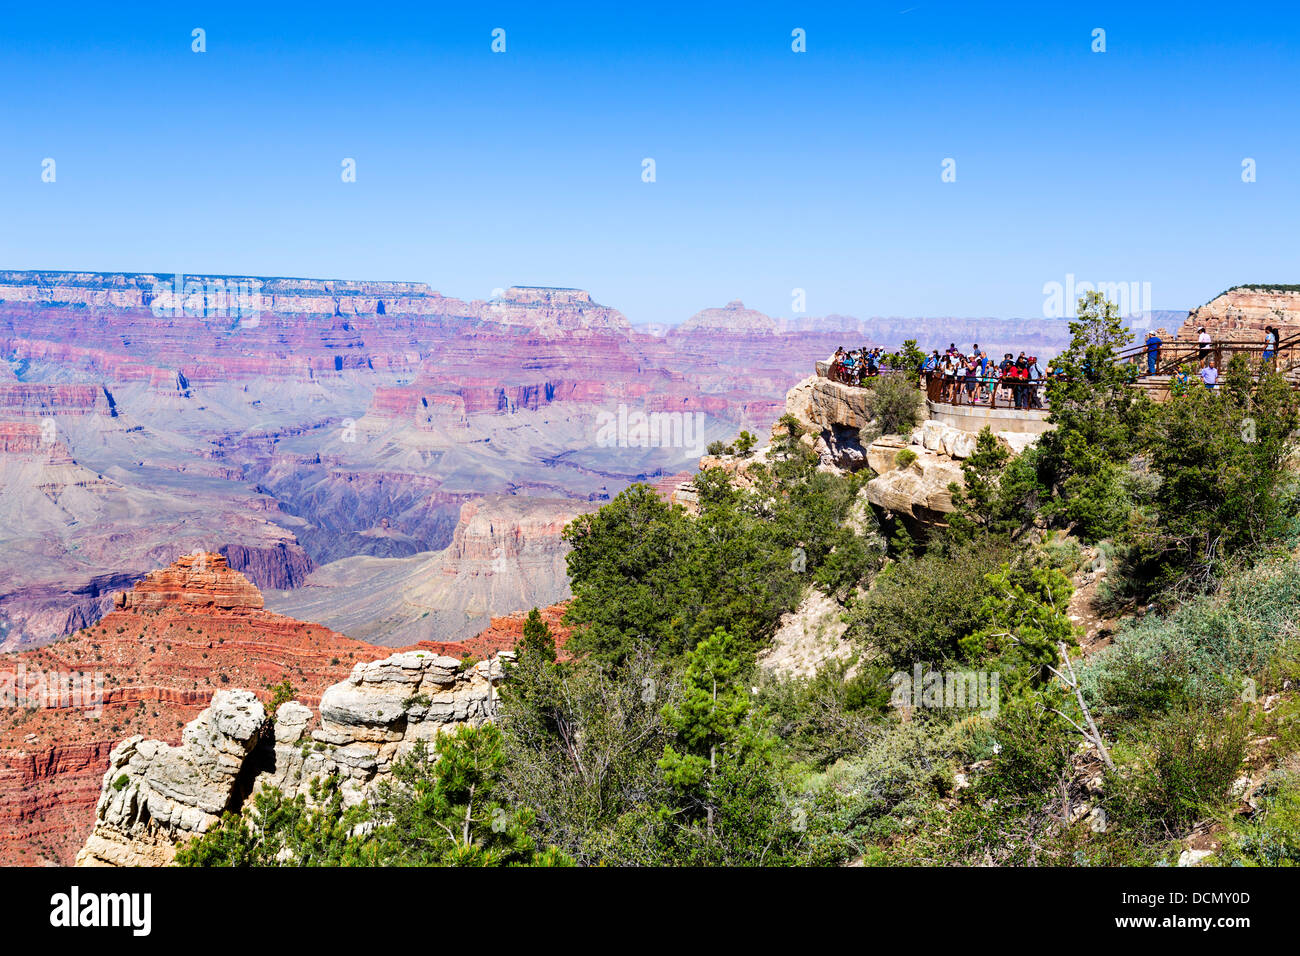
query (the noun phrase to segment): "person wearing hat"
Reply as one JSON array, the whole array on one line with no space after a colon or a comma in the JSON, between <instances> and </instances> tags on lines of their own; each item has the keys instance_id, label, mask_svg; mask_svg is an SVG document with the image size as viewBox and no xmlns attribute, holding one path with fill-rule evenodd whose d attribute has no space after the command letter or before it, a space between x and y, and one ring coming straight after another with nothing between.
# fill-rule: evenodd
<instances>
[{"instance_id":1,"label":"person wearing hat","mask_svg":"<svg viewBox=\"0 0 1300 956\"><path fill-rule=\"evenodd\" d=\"M1162 341L1154 330L1148 330L1145 344L1147 349L1147 375L1155 375L1157 362Z\"/></svg>"}]
</instances>

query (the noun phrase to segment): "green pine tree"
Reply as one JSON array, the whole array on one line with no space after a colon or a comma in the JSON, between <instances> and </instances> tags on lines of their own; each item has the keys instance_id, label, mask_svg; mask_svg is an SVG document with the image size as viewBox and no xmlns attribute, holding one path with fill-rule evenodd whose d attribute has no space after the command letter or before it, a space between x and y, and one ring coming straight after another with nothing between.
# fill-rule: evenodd
<instances>
[{"instance_id":1,"label":"green pine tree","mask_svg":"<svg viewBox=\"0 0 1300 956\"><path fill-rule=\"evenodd\" d=\"M538 609L534 607L529 612L525 621L522 638L516 645L516 652L521 658L527 655L537 655L550 662L556 661L556 645L554 637L549 626L542 618Z\"/></svg>"}]
</instances>

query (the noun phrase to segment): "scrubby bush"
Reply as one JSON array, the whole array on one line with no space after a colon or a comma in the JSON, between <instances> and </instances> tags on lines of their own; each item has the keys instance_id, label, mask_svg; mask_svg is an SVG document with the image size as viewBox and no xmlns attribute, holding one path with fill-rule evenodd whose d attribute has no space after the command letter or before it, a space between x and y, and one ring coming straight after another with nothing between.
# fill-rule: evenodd
<instances>
[{"instance_id":1,"label":"scrubby bush","mask_svg":"<svg viewBox=\"0 0 1300 956\"><path fill-rule=\"evenodd\" d=\"M903 448L896 452L895 457L895 463L898 468L906 468L917 461L918 456L915 451L909 448Z\"/></svg>"},{"instance_id":2,"label":"scrubby bush","mask_svg":"<svg viewBox=\"0 0 1300 956\"><path fill-rule=\"evenodd\" d=\"M881 434L909 434L923 416L922 394L911 375L885 375L875 379L869 394L869 410Z\"/></svg>"},{"instance_id":3,"label":"scrubby bush","mask_svg":"<svg viewBox=\"0 0 1300 956\"><path fill-rule=\"evenodd\" d=\"M1260 812L1248 821L1238 821L1232 825L1214 861L1227 865L1260 866L1300 866L1300 776L1293 772L1282 770L1274 772L1257 793L1255 798L1260 804Z\"/></svg>"},{"instance_id":4,"label":"scrubby bush","mask_svg":"<svg viewBox=\"0 0 1300 956\"><path fill-rule=\"evenodd\" d=\"M873 842L894 837L909 830L906 819L924 814L935 798L951 791L951 762L955 749L949 738L920 721L903 722L892 721L882 724L877 735L851 759L844 760L809 781L808 794L810 826L808 852L815 862L832 862L866 852Z\"/></svg>"},{"instance_id":5,"label":"scrubby bush","mask_svg":"<svg viewBox=\"0 0 1300 956\"><path fill-rule=\"evenodd\" d=\"M852 676L848 662L832 661L824 664L814 676L770 680L760 686L759 701L771 714L773 730L784 743L792 759L820 769L841 758L868 747L879 735L879 719L890 710L892 668L876 663L857 663Z\"/></svg>"},{"instance_id":6,"label":"scrubby bush","mask_svg":"<svg viewBox=\"0 0 1300 956\"><path fill-rule=\"evenodd\" d=\"M1191 600L1166 617L1153 615L1121 631L1110 646L1095 655L1081 673L1085 692L1099 709L1129 719L1162 712L1185 703L1222 707L1241 694L1244 679L1267 665L1282 644L1296 633L1295 609L1300 603L1300 567L1290 560L1277 559L1231 576L1219 594Z\"/></svg>"},{"instance_id":7,"label":"scrubby bush","mask_svg":"<svg viewBox=\"0 0 1300 956\"><path fill-rule=\"evenodd\" d=\"M850 611L848 636L868 648L878 649L899 668L910 669L914 663L938 663L959 657L959 641L977 628L986 591L985 575L997 569L1004 552L992 544L944 553L932 551L918 557L907 558L889 565L876 577L870 590Z\"/></svg>"},{"instance_id":8,"label":"scrubby bush","mask_svg":"<svg viewBox=\"0 0 1300 956\"><path fill-rule=\"evenodd\" d=\"M1041 796L1059 786L1069 775L1071 756L1080 739L1063 719L1034 699L1020 699L1005 707L992 726L997 743L988 768L980 780L981 788L992 796L1002 798L1023 798Z\"/></svg>"},{"instance_id":9,"label":"scrubby bush","mask_svg":"<svg viewBox=\"0 0 1300 956\"><path fill-rule=\"evenodd\" d=\"M1222 808L1228 798L1246 755L1249 724L1244 712L1227 713L1190 705L1167 714L1149 727L1144 734L1146 745L1136 764L1110 776L1112 817L1142 829L1178 831Z\"/></svg>"}]
</instances>

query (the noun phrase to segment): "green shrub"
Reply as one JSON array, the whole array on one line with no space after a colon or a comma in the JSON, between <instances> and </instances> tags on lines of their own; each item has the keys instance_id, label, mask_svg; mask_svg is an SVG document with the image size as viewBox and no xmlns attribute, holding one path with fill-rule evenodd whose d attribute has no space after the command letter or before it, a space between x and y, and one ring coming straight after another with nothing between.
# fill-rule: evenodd
<instances>
[{"instance_id":1,"label":"green shrub","mask_svg":"<svg viewBox=\"0 0 1300 956\"><path fill-rule=\"evenodd\" d=\"M869 649L876 648L901 669L908 670L916 663L938 663L959 657L959 640L974 631L979 624L984 595L987 590L985 575L997 569L1004 552L989 542L947 554L936 551L894 562L877 575L869 592L850 610L847 636Z\"/></svg>"},{"instance_id":2,"label":"green shrub","mask_svg":"<svg viewBox=\"0 0 1300 956\"><path fill-rule=\"evenodd\" d=\"M867 748L879 735L880 716L889 712L891 695L890 668L874 663L859 663L853 677L848 677L849 663L841 661L830 661L823 665L814 676L772 679L761 686L759 701L771 715L774 732L780 737L792 759L819 768Z\"/></svg>"},{"instance_id":3,"label":"green shrub","mask_svg":"<svg viewBox=\"0 0 1300 956\"><path fill-rule=\"evenodd\" d=\"M1246 713L1238 711L1227 714L1202 707L1185 707L1163 716L1145 732L1149 745L1137 766L1128 768L1128 773L1113 773L1110 778L1115 797L1112 803L1113 817L1145 830L1181 830L1221 809L1227 801L1246 755L1249 725Z\"/></svg>"},{"instance_id":4,"label":"green shrub","mask_svg":"<svg viewBox=\"0 0 1300 956\"><path fill-rule=\"evenodd\" d=\"M894 837L910 829L909 819L923 815L936 798L950 791L952 752L942 737L935 736L922 721L907 722L889 721L881 724L875 737L850 759L843 760L809 782L811 856L816 862L831 863L835 855L846 857L867 852L872 841Z\"/></svg>"},{"instance_id":5,"label":"green shrub","mask_svg":"<svg viewBox=\"0 0 1300 956\"><path fill-rule=\"evenodd\" d=\"M912 377L907 375L886 375L876 379L870 391L869 404L872 417L882 434L909 434L923 416L921 393Z\"/></svg>"},{"instance_id":6,"label":"green shrub","mask_svg":"<svg viewBox=\"0 0 1300 956\"><path fill-rule=\"evenodd\" d=\"M1216 861L1228 865L1261 866L1300 866L1300 777L1284 771L1275 771L1256 795L1261 811L1249 821L1238 820L1233 822Z\"/></svg>"},{"instance_id":7,"label":"green shrub","mask_svg":"<svg viewBox=\"0 0 1300 956\"><path fill-rule=\"evenodd\" d=\"M757 441L757 436L746 430L742 430L734 443L735 453L741 457L749 457Z\"/></svg>"},{"instance_id":8,"label":"green shrub","mask_svg":"<svg viewBox=\"0 0 1300 956\"><path fill-rule=\"evenodd\" d=\"M918 457L915 451L909 448L902 448L895 455L895 463L898 468L906 468L916 462Z\"/></svg>"},{"instance_id":9,"label":"green shrub","mask_svg":"<svg viewBox=\"0 0 1300 956\"><path fill-rule=\"evenodd\" d=\"M1100 709L1130 719L1163 712L1188 702L1220 708L1241 695L1244 678L1263 669L1290 635L1295 633L1295 607L1300 604L1300 567L1291 560L1276 559L1229 577L1218 595L1194 599L1164 618L1152 615L1120 632L1111 645L1094 656L1081 674L1084 691Z\"/></svg>"},{"instance_id":10,"label":"green shrub","mask_svg":"<svg viewBox=\"0 0 1300 956\"><path fill-rule=\"evenodd\" d=\"M996 797L1028 797L1048 793L1070 774L1070 757L1080 739L1061 717L1049 711L1034 700L1021 699L1004 708L993 724L997 743L988 769L980 780L981 789Z\"/></svg>"}]
</instances>

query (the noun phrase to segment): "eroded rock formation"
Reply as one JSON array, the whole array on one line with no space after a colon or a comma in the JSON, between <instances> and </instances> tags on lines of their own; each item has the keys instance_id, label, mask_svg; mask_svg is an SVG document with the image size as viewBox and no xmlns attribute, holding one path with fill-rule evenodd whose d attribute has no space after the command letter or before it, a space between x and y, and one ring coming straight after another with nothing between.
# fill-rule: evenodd
<instances>
[{"instance_id":1,"label":"eroded rock formation","mask_svg":"<svg viewBox=\"0 0 1300 956\"><path fill-rule=\"evenodd\" d=\"M133 735L112 750L96 810L94 828L77 858L77 865L150 866L170 864L179 845L210 828L226 810L236 810L263 785L276 787L288 796L309 793L312 780L336 776L345 805L356 805L414 745L458 725L474 725L491 718L496 706L496 685L504 678L502 655L464 669L457 659L414 649L377 661L358 663L347 680L327 688L320 700L318 726L312 729L312 710L295 701L284 703L270 722L258 697L246 690L217 691L210 705L186 727L179 747Z\"/></svg>"},{"instance_id":2,"label":"eroded rock formation","mask_svg":"<svg viewBox=\"0 0 1300 956\"><path fill-rule=\"evenodd\" d=\"M125 738L155 739L181 746L182 728L212 702L217 691L244 687L269 700L271 687L288 680L302 705L316 707L325 691L363 664L393 654L393 650L353 640L324 627L266 611L260 593L217 554L188 555L110 602L117 607L94 626L40 649L0 656L0 677L9 676L22 685L26 707L11 707L0 713L0 865L70 863L90 831L111 751ZM524 613L492 619L487 628L464 642L425 642L405 649L440 660L487 659L513 648L522 635ZM55 675L78 675L101 680L102 697L93 708L40 696ZM561 649L570 634L562 622L563 606L551 606L541 611Z\"/></svg>"},{"instance_id":3,"label":"eroded rock formation","mask_svg":"<svg viewBox=\"0 0 1300 956\"><path fill-rule=\"evenodd\" d=\"M210 701L215 690L241 686L266 694L269 687L287 679L305 702L315 703L323 690L346 675L357 662L375 659L391 651L349 639L326 628L266 611L259 591L217 553L187 555L108 600L114 609L95 625L40 649L0 656L0 672L10 678L26 706L8 707L0 721L0 863L69 863L88 832L109 752L124 736L140 735L170 740ZM53 699L53 679L71 675L98 686L91 700Z\"/></svg>"},{"instance_id":4,"label":"eroded rock formation","mask_svg":"<svg viewBox=\"0 0 1300 956\"><path fill-rule=\"evenodd\" d=\"M1300 291L1275 289L1265 286L1243 286L1225 292L1190 312L1181 328L1175 332L1180 341L1196 342L1200 328L1204 326L1216 341L1263 344L1265 325L1278 327L1283 339L1300 332Z\"/></svg>"}]
</instances>

